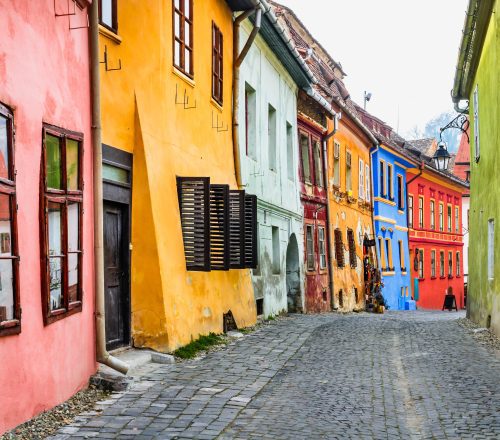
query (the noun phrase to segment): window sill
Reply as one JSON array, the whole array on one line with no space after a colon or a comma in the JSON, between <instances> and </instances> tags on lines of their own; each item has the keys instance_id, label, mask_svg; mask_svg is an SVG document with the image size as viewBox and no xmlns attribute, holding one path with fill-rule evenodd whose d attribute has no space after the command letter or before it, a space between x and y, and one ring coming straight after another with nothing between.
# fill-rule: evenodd
<instances>
[{"instance_id":1,"label":"window sill","mask_svg":"<svg viewBox=\"0 0 500 440\"><path fill-rule=\"evenodd\" d=\"M419 281L424 281L425 280L425 276L424 278L418 278Z\"/></svg>"},{"instance_id":2,"label":"window sill","mask_svg":"<svg viewBox=\"0 0 500 440\"><path fill-rule=\"evenodd\" d=\"M382 272L382 276L394 276L395 274L395 272L393 271L385 271L387 272Z\"/></svg>"},{"instance_id":3,"label":"window sill","mask_svg":"<svg viewBox=\"0 0 500 440\"><path fill-rule=\"evenodd\" d=\"M181 79L187 84L192 87L194 88L196 84L195 81L174 66L172 66L172 72Z\"/></svg>"},{"instance_id":4,"label":"window sill","mask_svg":"<svg viewBox=\"0 0 500 440\"><path fill-rule=\"evenodd\" d=\"M444 279L447 277L443 276L440 276L440 279Z\"/></svg>"},{"instance_id":5,"label":"window sill","mask_svg":"<svg viewBox=\"0 0 500 440\"><path fill-rule=\"evenodd\" d=\"M436 276L431 276L430 278L431 280L435 280L436 278Z\"/></svg>"},{"instance_id":6,"label":"window sill","mask_svg":"<svg viewBox=\"0 0 500 440\"><path fill-rule=\"evenodd\" d=\"M399 209L398 207L398 213L402 215L404 215L404 213L405 213L403 209Z\"/></svg>"},{"instance_id":7,"label":"window sill","mask_svg":"<svg viewBox=\"0 0 500 440\"><path fill-rule=\"evenodd\" d=\"M101 24L99 24L99 34L102 35L117 44L121 44L122 42L122 38L117 34L111 30L107 28Z\"/></svg>"},{"instance_id":8,"label":"window sill","mask_svg":"<svg viewBox=\"0 0 500 440\"><path fill-rule=\"evenodd\" d=\"M401 274L402 275L406 275L409 274L405 271L402 271Z\"/></svg>"},{"instance_id":9,"label":"window sill","mask_svg":"<svg viewBox=\"0 0 500 440\"><path fill-rule=\"evenodd\" d=\"M82 302L77 302L70 304L69 309L70 310L60 309L50 313L49 315L44 317L44 326L49 325L61 319L65 318L74 314L82 311Z\"/></svg>"},{"instance_id":10,"label":"window sill","mask_svg":"<svg viewBox=\"0 0 500 440\"><path fill-rule=\"evenodd\" d=\"M16 319L8 321L3 321L0 325L0 336L7 336L19 334L21 332L21 328L20 321Z\"/></svg>"},{"instance_id":11,"label":"window sill","mask_svg":"<svg viewBox=\"0 0 500 440\"><path fill-rule=\"evenodd\" d=\"M215 108L221 112L223 112L223 106L212 97L211 96L210 102L211 100L211 103Z\"/></svg>"}]
</instances>

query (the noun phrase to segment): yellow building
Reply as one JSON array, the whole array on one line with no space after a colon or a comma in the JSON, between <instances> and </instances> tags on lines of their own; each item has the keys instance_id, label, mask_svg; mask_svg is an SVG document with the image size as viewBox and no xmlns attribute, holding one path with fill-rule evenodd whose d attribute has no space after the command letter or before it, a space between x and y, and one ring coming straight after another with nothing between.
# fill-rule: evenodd
<instances>
[{"instance_id":1,"label":"yellow building","mask_svg":"<svg viewBox=\"0 0 500 440\"><path fill-rule=\"evenodd\" d=\"M223 330L223 314L231 311L238 327L253 325L256 319L255 303L249 269L199 271L198 262L206 266L206 247L201 256L191 255L183 245L189 241L189 229L181 221L177 176L210 178L210 184L229 184L231 188L236 188L232 143L231 121L233 12L225 0L195 0L122 0L118 2L100 0L101 94L103 141L104 223L106 310L106 328L108 349L131 344L163 351L170 351L195 339L200 335ZM194 269L187 271L187 258ZM206 185L207 179L196 182Z\"/></svg>"}]
</instances>

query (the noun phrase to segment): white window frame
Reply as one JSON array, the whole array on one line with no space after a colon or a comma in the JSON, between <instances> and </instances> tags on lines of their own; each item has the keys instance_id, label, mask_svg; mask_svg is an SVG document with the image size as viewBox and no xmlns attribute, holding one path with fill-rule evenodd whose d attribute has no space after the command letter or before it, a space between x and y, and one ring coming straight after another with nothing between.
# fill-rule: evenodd
<instances>
[{"instance_id":1,"label":"white window frame","mask_svg":"<svg viewBox=\"0 0 500 440\"><path fill-rule=\"evenodd\" d=\"M364 200L365 198L365 190L364 169L364 162L360 157L359 159L358 168L359 172L358 191L358 196L359 198Z\"/></svg>"},{"instance_id":2,"label":"white window frame","mask_svg":"<svg viewBox=\"0 0 500 440\"><path fill-rule=\"evenodd\" d=\"M370 168L368 164L365 164L365 172L366 192L366 201L369 202L371 201L371 179Z\"/></svg>"},{"instance_id":3,"label":"white window frame","mask_svg":"<svg viewBox=\"0 0 500 440\"><path fill-rule=\"evenodd\" d=\"M480 158L480 149L479 126L479 113L478 109L479 105L478 90L478 85L476 84L473 94L473 108L474 106L473 113L474 133L474 137L475 159L477 163Z\"/></svg>"}]
</instances>

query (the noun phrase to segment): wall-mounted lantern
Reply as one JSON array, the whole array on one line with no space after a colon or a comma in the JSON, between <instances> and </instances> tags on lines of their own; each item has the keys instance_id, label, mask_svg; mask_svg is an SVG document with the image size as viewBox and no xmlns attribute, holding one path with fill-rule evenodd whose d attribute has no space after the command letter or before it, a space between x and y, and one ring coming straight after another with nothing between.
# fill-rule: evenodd
<instances>
[{"instance_id":1,"label":"wall-mounted lantern","mask_svg":"<svg viewBox=\"0 0 500 440\"><path fill-rule=\"evenodd\" d=\"M449 163L450 157L451 157L449 153L445 142L441 141L438 145L438 148L433 156L434 163L437 170L442 171L447 170Z\"/></svg>"}]
</instances>

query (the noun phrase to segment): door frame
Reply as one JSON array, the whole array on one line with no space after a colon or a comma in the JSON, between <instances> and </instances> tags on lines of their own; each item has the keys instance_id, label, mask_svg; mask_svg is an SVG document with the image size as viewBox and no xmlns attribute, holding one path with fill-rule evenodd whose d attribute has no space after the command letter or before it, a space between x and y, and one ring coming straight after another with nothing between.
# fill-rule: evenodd
<instances>
[{"instance_id":1,"label":"door frame","mask_svg":"<svg viewBox=\"0 0 500 440\"><path fill-rule=\"evenodd\" d=\"M103 203L108 202L121 205L126 215L125 230L124 235L126 242L125 244L127 251L123 253L124 260L123 265L127 272L127 276L124 285L125 294L127 299L127 305L125 313L126 325L126 336L124 339L125 346L130 345L132 340L131 315L131 253L130 249L131 237L132 215L132 185L133 155L129 153L102 143L102 163L126 171L128 176L128 182L124 183L103 177Z\"/></svg>"}]
</instances>

